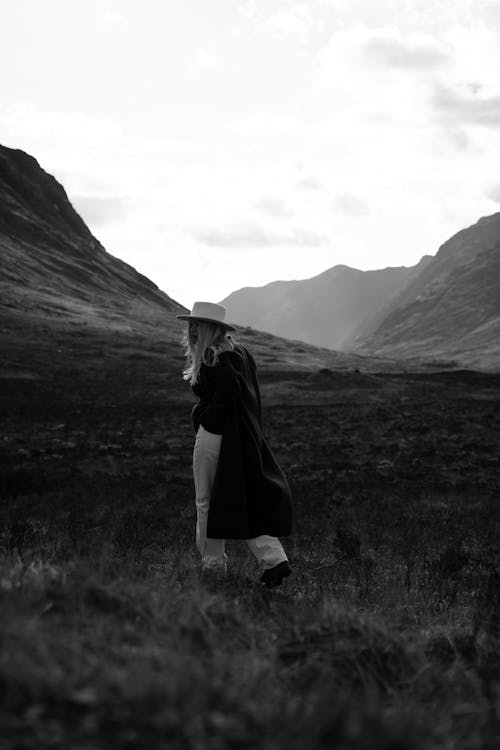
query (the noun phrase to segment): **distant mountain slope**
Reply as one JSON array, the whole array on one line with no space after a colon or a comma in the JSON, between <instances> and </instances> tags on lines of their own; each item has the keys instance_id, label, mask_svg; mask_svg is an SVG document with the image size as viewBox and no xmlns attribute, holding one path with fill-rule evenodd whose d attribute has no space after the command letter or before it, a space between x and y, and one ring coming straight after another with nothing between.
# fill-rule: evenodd
<instances>
[{"instance_id":1,"label":"distant mountain slope","mask_svg":"<svg viewBox=\"0 0 500 750\"><path fill-rule=\"evenodd\" d=\"M362 326L401 291L429 262L430 258L426 256L414 267L389 268L373 271L361 271L341 265L333 267L313 278L295 281L276 281L262 287L244 288L231 294L221 302L227 307L228 319L237 323L268 331L284 337L306 341L315 345L344 350L349 349L354 338L362 332Z\"/></svg>"},{"instance_id":2,"label":"distant mountain slope","mask_svg":"<svg viewBox=\"0 0 500 750\"><path fill-rule=\"evenodd\" d=\"M384 356L409 357L431 357L443 359L454 359L469 366L500 367L500 213L496 213L459 232L442 245L436 255L420 274L397 296L385 311L385 316L372 331L367 331L356 341L356 351Z\"/></svg>"},{"instance_id":3,"label":"distant mountain slope","mask_svg":"<svg viewBox=\"0 0 500 750\"><path fill-rule=\"evenodd\" d=\"M73 208L62 186L41 168L35 159L22 151L0 146L0 314L17 313L28 317L30 313L38 317L63 315L101 319L116 311L133 319L147 317L155 310L158 315L183 310L182 306L171 299L154 284L127 264L107 253Z\"/></svg>"},{"instance_id":4,"label":"distant mountain slope","mask_svg":"<svg viewBox=\"0 0 500 750\"><path fill-rule=\"evenodd\" d=\"M76 378L81 385L84 371L91 382L113 377L116 369L129 378L131 391L137 388L159 388L158 383L135 383L134 372L139 369L142 378L158 370L161 361L162 387L174 398L190 399L190 390L180 377L184 362L181 338L187 327L175 315L185 309L132 267L107 253L73 208L62 186L41 168L36 160L24 152L0 146L0 352L0 393L23 409L26 393L36 392L42 400L49 392L52 404L62 389L72 390ZM392 371L402 369L398 362L336 352L297 342L293 343L259 331L241 329L236 332L237 339L250 346L265 377L279 380L297 372L307 373L325 369Z\"/></svg>"}]
</instances>

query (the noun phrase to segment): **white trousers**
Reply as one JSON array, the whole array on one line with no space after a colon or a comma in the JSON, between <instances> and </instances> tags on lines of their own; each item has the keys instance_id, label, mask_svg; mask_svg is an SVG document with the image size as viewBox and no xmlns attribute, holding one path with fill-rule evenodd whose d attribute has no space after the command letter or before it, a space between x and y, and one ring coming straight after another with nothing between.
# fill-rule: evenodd
<instances>
[{"instance_id":1,"label":"white trousers","mask_svg":"<svg viewBox=\"0 0 500 750\"><path fill-rule=\"evenodd\" d=\"M225 568L227 559L225 552L225 539L219 539L207 538L207 522L211 493L216 472L222 436L209 432L201 425L196 436L193 454L193 473L195 489L195 498L197 514L196 535L196 544L202 558L202 568ZM288 559L280 541L275 537L268 535L261 535L256 538L245 540L263 570L271 568Z\"/></svg>"}]
</instances>

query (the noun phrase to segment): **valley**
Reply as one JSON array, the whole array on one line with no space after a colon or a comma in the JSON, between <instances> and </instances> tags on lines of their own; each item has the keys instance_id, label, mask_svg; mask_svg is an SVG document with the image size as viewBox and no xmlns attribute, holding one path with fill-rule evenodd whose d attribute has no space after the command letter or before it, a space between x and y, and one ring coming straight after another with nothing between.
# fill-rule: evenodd
<instances>
[{"instance_id":1,"label":"valley","mask_svg":"<svg viewBox=\"0 0 500 750\"><path fill-rule=\"evenodd\" d=\"M0 445L0 726L2 750L179 748L193 750L240 748L338 750L483 750L496 748L500 727L500 504L500 375L493 367L482 371L418 350L411 359L341 352L241 326L234 334L257 358L264 411L264 433L289 481L295 504L295 530L284 542L294 573L279 590L264 589L245 544L228 541L229 571L223 578L202 573L194 543L195 508L191 461L194 436L189 417L195 398L182 378L184 325L174 316L185 309L132 268L106 252L74 212L63 190L28 155L2 148L0 156L9 163L8 179L0 180L0 411L2 430Z\"/></svg>"}]
</instances>

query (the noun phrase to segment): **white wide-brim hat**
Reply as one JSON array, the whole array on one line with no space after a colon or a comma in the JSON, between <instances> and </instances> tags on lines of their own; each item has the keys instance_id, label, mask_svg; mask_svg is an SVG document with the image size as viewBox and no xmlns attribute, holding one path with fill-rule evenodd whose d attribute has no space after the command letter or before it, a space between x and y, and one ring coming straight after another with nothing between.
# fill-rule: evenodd
<instances>
[{"instance_id":1,"label":"white wide-brim hat","mask_svg":"<svg viewBox=\"0 0 500 750\"><path fill-rule=\"evenodd\" d=\"M226 309L224 306L214 303L198 301L194 303L191 313L188 315L176 315L177 318L188 321L195 320L213 323L221 326L228 330L235 330L235 327L225 322Z\"/></svg>"}]
</instances>

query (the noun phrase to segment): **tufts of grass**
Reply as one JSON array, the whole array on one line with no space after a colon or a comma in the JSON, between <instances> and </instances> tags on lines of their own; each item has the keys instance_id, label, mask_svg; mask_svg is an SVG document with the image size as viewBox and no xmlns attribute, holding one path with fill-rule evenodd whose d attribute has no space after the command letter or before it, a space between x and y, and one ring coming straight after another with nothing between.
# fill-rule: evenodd
<instances>
[{"instance_id":1,"label":"tufts of grass","mask_svg":"<svg viewBox=\"0 0 500 750\"><path fill-rule=\"evenodd\" d=\"M189 400L165 382L160 365L149 371L141 358L105 362L96 356L91 372L66 371L28 394L24 386L6 408L5 433L0 450L0 723L4 750L56 748L223 748L393 750L494 750L500 733L499 529L498 385L491 379L471 394L470 384L417 377L338 378L324 372L313 387L296 373L284 382L275 372L264 385L266 435L290 482L296 505L296 532L285 544L295 571L279 591L261 589L256 568L244 544L229 543L230 571L224 579L200 575L193 547L194 523Z\"/></svg>"},{"instance_id":2,"label":"tufts of grass","mask_svg":"<svg viewBox=\"0 0 500 750\"><path fill-rule=\"evenodd\" d=\"M110 549L98 559L82 557L56 563L38 558L2 557L0 581L2 659L0 663L0 714L7 747L164 747L200 747L325 748L333 746L358 750L371 747L413 749L442 747L460 735L460 747L477 747L498 728L495 703L485 692L480 676L478 650L468 630L454 627L450 616L439 625L423 622L409 630L387 611L382 615L330 595L310 596L307 585L293 579L282 591L269 591L256 584L250 562L240 559L240 570L221 579L203 578L190 554L179 560L173 550L141 564Z\"/></svg>"}]
</instances>

